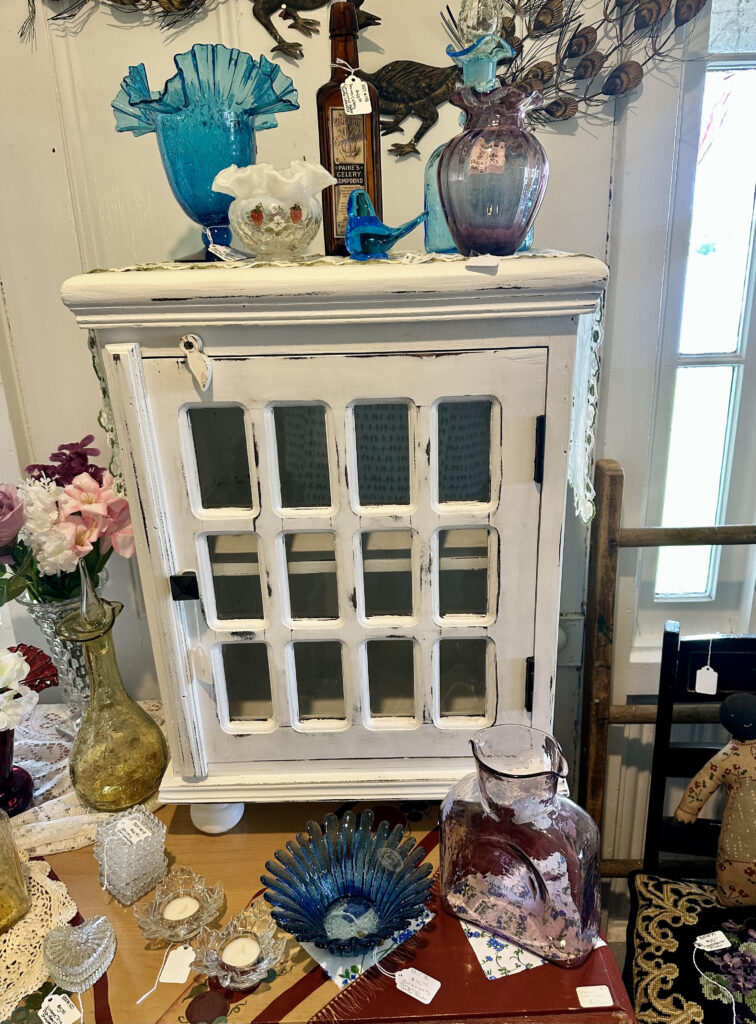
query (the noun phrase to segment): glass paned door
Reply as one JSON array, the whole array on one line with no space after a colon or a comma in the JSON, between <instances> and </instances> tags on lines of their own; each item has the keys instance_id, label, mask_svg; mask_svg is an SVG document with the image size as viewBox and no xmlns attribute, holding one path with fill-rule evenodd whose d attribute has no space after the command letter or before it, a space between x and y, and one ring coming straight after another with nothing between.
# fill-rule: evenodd
<instances>
[{"instance_id":1,"label":"glass paned door","mask_svg":"<svg viewBox=\"0 0 756 1024\"><path fill-rule=\"evenodd\" d=\"M530 722L525 707L526 659L533 655L540 488L533 479L537 417L545 413L547 352L544 348L399 355L213 358L213 388L203 399L180 361L160 356L144 358L144 372L160 458L176 572L196 571L201 601L182 604L188 660L195 667L204 736L210 763L304 759L465 756L472 731L498 721Z\"/></svg>"}]
</instances>

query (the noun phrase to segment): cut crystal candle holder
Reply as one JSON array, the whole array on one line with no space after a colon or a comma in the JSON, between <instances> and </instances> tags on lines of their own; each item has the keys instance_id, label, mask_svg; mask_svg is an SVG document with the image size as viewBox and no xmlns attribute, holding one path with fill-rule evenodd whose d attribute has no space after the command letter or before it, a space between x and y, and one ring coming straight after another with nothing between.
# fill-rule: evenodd
<instances>
[{"instance_id":1,"label":"cut crystal candle holder","mask_svg":"<svg viewBox=\"0 0 756 1024\"><path fill-rule=\"evenodd\" d=\"M101 887L110 892L122 905L130 905L154 888L166 874L168 862L165 852L166 826L142 805L136 806L98 825L94 853L100 865L99 875Z\"/></svg>"},{"instance_id":2,"label":"cut crystal candle holder","mask_svg":"<svg viewBox=\"0 0 756 1024\"><path fill-rule=\"evenodd\" d=\"M192 969L210 977L216 977L223 987L236 990L249 989L265 978L269 971L281 963L287 948L287 938L279 932L268 908L259 902L231 918L221 931L203 927L195 944L195 958Z\"/></svg>"},{"instance_id":3,"label":"cut crystal candle holder","mask_svg":"<svg viewBox=\"0 0 756 1024\"><path fill-rule=\"evenodd\" d=\"M225 900L222 882L208 887L204 879L188 867L175 867L157 886L154 900L143 907L135 907L134 912L143 935L146 939L158 939L170 944L181 943L197 934L202 928L215 920L222 911Z\"/></svg>"},{"instance_id":4,"label":"cut crystal candle holder","mask_svg":"<svg viewBox=\"0 0 756 1024\"><path fill-rule=\"evenodd\" d=\"M43 956L48 973L56 985L68 992L81 993L95 984L107 969L114 957L116 946L115 932L109 920L103 916L97 916L76 927L66 923L55 928L45 936L43 943Z\"/></svg>"},{"instance_id":5,"label":"cut crystal candle holder","mask_svg":"<svg viewBox=\"0 0 756 1024\"><path fill-rule=\"evenodd\" d=\"M354 814L348 811L340 822L334 814L325 816L322 829L314 820L307 823L307 834L301 833L282 850L275 851L276 860L265 863L269 874L260 879L267 888L265 899L273 905L272 918L300 942L308 941L339 956L354 956L370 950L421 913L431 884L432 865L422 862L426 852L411 837L404 839L404 829L398 824L392 831L387 821L381 821L375 831L371 831L374 814L368 810L362 813L358 823Z\"/></svg>"}]
</instances>

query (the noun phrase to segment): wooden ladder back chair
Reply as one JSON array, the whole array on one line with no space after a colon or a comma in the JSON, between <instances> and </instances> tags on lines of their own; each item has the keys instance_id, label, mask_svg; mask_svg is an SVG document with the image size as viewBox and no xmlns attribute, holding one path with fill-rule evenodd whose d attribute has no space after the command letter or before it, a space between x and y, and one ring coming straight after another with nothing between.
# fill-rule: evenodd
<instances>
[{"instance_id":1,"label":"wooden ladder back chair","mask_svg":"<svg viewBox=\"0 0 756 1024\"><path fill-rule=\"evenodd\" d=\"M683 779L686 785L721 747L723 743L672 740L672 728L676 709L688 709L687 723L718 720L719 705L730 694L743 691L756 692L756 636L721 636L680 638L680 623L670 621L665 624L660 671L660 681L651 775L643 866L644 871L654 873L662 869L665 875L681 874L687 877L714 877L720 822L700 817L694 824L683 824L664 814L667 779ZM708 662L717 674L716 693L696 692L696 675ZM664 851L677 855L677 859L661 858Z\"/></svg>"},{"instance_id":2,"label":"wooden ladder back chair","mask_svg":"<svg viewBox=\"0 0 756 1024\"><path fill-rule=\"evenodd\" d=\"M617 563L620 548L675 546L756 544L756 525L670 528L664 527L636 528L621 527L622 500L624 473L620 464L614 460L598 460L595 469L596 512L591 529L588 585L586 609L580 773L577 799L598 824L602 824L609 725L614 724L652 724L656 722L657 708L652 705L617 705L611 703L611 690ZM673 721L718 721L716 708L711 705L688 707L683 705L672 709ZM641 860L602 860L601 872L604 877L622 877L643 865Z\"/></svg>"}]
</instances>

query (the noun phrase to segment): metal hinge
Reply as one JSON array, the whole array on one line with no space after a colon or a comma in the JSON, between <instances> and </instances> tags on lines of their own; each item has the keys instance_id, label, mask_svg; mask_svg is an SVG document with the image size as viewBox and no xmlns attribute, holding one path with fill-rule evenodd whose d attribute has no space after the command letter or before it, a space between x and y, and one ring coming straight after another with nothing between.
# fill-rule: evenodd
<instances>
[{"instance_id":1,"label":"metal hinge","mask_svg":"<svg viewBox=\"0 0 756 1024\"><path fill-rule=\"evenodd\" d=\"M533 655L526 658L525 679L525 694L524 698L525 710L528 713L532 713L533 709L534 687L534 675L535 663Z\"/></svg>"},{"instance_id":2,"label":"metal hinge","mask_svg":"<svg viewBox=\"0 0 756 1024\"><path fill-rule=\"evenodd\" d=\"M172 599L177 602L182 601L191 601L199 599L199 591L196 573L192 571L187 571L181 574L170 576L170 586Z\"/></svg>"},{"instance_id":3,"label":"metal hinge","mask_svg":"<svg viewBox=\"0 0 756 1024\"><path fill-rule=\"evenodd\" d=\"M545 448L546 424L546 415L540 415L536 417L535 444L534 469L534 481L538 484L543 484Z\"/></svg>"}]
</instances>

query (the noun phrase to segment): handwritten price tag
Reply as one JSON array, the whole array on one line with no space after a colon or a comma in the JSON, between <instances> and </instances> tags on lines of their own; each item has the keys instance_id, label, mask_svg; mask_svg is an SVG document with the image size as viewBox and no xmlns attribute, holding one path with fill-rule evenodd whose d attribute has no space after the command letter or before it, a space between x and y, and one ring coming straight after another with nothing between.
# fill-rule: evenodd
<instances>
[{"instance_id":1,"label":"handwritten price tag","mask_svg":"<svg viewBox=\"0 0 756 1024\"><path fill-rule=\"evenodd\" d=\"M129 819L119 822L114 829L114 833L119 837L131 845L136 845L144 839L150 837L150 831L140 822L134 819Z\"/></svg>"},{"instance_id":2,"label":"handwritten price tag","mask_svg":"<svg viewBox=\"0 0 756 1024\"><path fill-rule=\"evenodd\" d=\"M398 990L425 1004L429 1004L440 989L441 982L413 968L396 971L395 980Z\"/></svg>"},{"instance_id":3,"label":"handwritten price tag","mask_svg":"<svg viewBox=\"0 0 756 1024\"><path fill-rule=\"evenodd\" d=\"M609 988L605 985L596 985L592 986L584 986L576 988L576 992L580 1006L584 1008L595 1007L609 1007L613 1005L613 999Z\"/></svg>"},{"instance_id":4,"label":"handwritten price tag","mask_svg":"<svg viewBox=\"0 0 756 1024\"><path fill-rule=\"evenodd\" d=\"M80 1012L67 995L56 993L45 998L38 1012L38 1016L41 1024L74 1024L82 1018Z\"/></svg>"},{"instance_id":5,"label":"handwritten price tag","mask_svg":"<svg viewBox=\"0 0 756 1024\"><path fill-rule=\"evenodd\" d=\"M340 87L345 113L349 115L367 114L371 113L372 107L367 83L352 74L342 83Z\"/></svg>"},{"instance_id":6,"label":"handwritten price tag","mask_svg":"<svg viewBox=\"0 0 756 1024\"><path fill-rule=\"evenodd\" d=\"M696 946L706 951L714 951L729 948L731 943L722 931L718 930L697 937L695 941Z\"/></svg>"}]
</instances>

